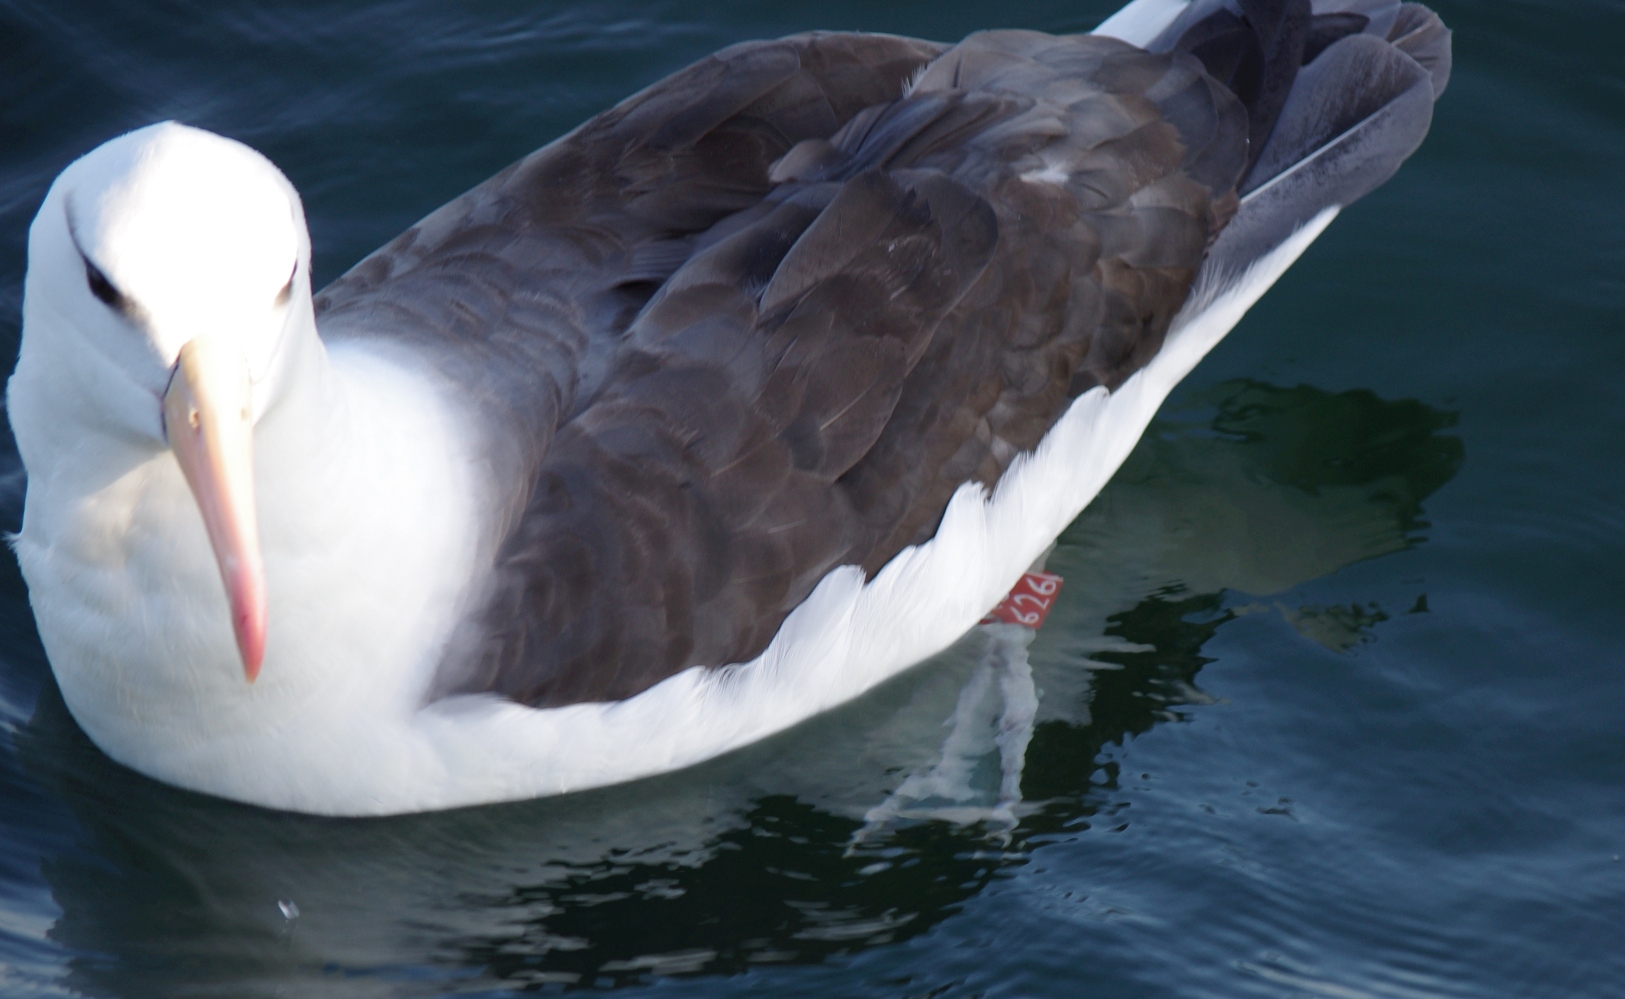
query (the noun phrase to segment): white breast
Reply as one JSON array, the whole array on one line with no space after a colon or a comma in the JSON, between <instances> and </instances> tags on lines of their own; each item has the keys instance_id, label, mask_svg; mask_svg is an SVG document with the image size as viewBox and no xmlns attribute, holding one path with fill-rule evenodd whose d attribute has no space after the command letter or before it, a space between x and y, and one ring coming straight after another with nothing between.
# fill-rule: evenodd
<instances>
[{"instance_id":1,"label":"white breast","mask_svg":"<svg viewBox=\"0 0 1625 999\"><path fill-rule=\"evenodd\" d=\"M320 400L293 398L263 418L256 429L257 488L271 609L265 668L257 684L244 683L220 578L197 509L171 453L132 443L115 456L58 454L31 478L17 550L43 640L66 701L86 733L113 758L161 780L236 799L323 811L386 810L376 788L412 788L437 766L412 733L412 721L469 586L480 547L480 500L487 490L466 456L475 453L458 418L425 376L353 346L332 351L327 377L300 380ZM12 411L26 420L36 397L54 388L34 374L66 370L24 360L12 385Z\"/></svg>"}]
</instances>

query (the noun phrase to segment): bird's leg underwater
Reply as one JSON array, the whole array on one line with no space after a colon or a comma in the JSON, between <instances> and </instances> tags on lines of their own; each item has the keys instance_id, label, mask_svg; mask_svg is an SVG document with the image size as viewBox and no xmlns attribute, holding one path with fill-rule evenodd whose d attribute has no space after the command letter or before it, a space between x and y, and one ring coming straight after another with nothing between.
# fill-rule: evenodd
<instances>
[{"instance_id":1,"label":"bird's leg underwater","mask_svg":"<svg viewBox=\"0 0 1625 999\"><path fill-rule=\"evenodd\" d=\"M959 825L986 824L990 837L1006 843L1017 823L1026 750L1031 738L1038 701L1027 650L1037 632L1032 628L1000 622L981 626L987 641L981 659L960 692L954 712L942 723L949 729L936 763L924 772L912 773L881 803L865 813L865 825L852 835L853 848L880 834L899 819L943 820ZM999 783L990 806L973 804L979 798L985 800L989 794L973 785L979 763L995 748L999 755Z\"/></svg>"}]
</instances>

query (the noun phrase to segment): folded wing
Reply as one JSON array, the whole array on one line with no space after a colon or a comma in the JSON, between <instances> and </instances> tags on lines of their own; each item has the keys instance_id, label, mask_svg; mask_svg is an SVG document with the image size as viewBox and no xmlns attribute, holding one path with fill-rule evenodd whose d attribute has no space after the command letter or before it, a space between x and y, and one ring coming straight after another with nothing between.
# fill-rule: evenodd
<instances>
[{"instance_id":1,"label":"folded wing","mask_svg":"<svg viewBox=\"0 0 1625 999\"><path fill-rule=\"evenodd\" d=\"M537 707L626 698L689 666L750 661L830 568L847 563L875 571L904 547L930 538L953 491L969 480L994 485L1016 455L1034 447L1080 392L1117 386L1152 358L1199 275L1224 275L1273 245L1329 197L1342 205L1388 176L1424 133L1439 42L1424 18L1396 14L1380 36L1365 12L1271 11L1272 31L1253 32L1248 9L1200 0L1146 52L1112 38L989 31L950 48L882 35L811 35L729 48L612 109L447 206L359 265L317 299L324 336L386 339L407 345L483 409L491 463L506 484L492 570L442 669L437 693L494 692Z\"/></svg>"}]
</instances>

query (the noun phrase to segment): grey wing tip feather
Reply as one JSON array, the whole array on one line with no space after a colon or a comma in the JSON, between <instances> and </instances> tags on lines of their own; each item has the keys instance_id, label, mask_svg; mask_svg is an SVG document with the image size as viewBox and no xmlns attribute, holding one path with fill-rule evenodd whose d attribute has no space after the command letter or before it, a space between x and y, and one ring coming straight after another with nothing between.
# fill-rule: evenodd
<instances>
[{"instance_id":1,"label":"grey wing tip feather","mask_svg":"<svg viewBox=\"0 0 1625 999\"><path fill-rule=\"evenodd\" d=\"M1367 18L1362 30L1343 34L1319 51L1301 69L1271 133L1241 189L1242 199L1236 216L1211 247L1203 266L1204 282L1240 273L1328 207L1345 207L1386 181L1419 146L1430 128L1433 104L1449 80L1450 32L1433 12L1418 4L1371 0L1325 0L1314 4L1315 17L1352 13Z\"/></svg>"}]
</instances>

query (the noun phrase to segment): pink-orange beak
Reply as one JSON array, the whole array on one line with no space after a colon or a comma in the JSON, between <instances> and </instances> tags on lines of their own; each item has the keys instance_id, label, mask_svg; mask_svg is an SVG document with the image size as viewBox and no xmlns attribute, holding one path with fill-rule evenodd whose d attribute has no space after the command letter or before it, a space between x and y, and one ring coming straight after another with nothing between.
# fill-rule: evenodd
<instances>
[{"instance_id":1,"label":"pink-orange beak","mask_svg":"<svg viewBox=\"0 0 1625 999\"><path fill-rule=\"evenodd\" d=\"M234 633L248 682L255 681L263 660L267 628L267 594L257 526L252 459L252 413L248 365L242 350L222 337L200 336L182 347L163 402L166 436L200 509L230 605Z\"/></svg>"}]
</instances>

